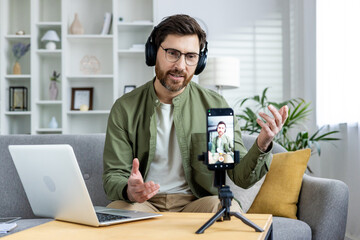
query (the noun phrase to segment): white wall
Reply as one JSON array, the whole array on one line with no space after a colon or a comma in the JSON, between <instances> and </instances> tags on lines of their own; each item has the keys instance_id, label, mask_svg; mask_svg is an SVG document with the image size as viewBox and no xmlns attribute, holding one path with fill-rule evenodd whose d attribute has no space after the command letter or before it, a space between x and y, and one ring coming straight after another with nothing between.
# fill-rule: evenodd
<instances>
[{"instance_id":1,"label":"white wall","mask_svg":"<svg viewBox=\"0 0 360 240\"><path fill-rule=\"evenodd\" d=\"M170 15L183 13L202 20L205 22L208 27L208 38L210 41L215 34L221 34L238 27L247 26L251 26L255 20L261 19L262 17L272 13L281 9L283 0L227 0L223 1L215 0L184 0L180 1L168 0L158 0L158 6L156 6L155 15L155 21L156 23L160 22L162 18Z\"/></svg>"},{"instance_id":2,"label":"white wall","mask_svg":"<svg viewBox=\"0 0 360 240\"><path fill-rule=\"evenodd\" d=\"M306 125L307 130L311 133L313 133L319 128L316 124L316 0L290 0L290 8L292 12L291 35L292 39L291 54L291 59L292 63L291 70L290 97L300 97L311 103L311 107L312 111ZM309 165L316 176L320 176L320 160L318 155L313 155L309 161Z\"/></svg>"}]
</instances>

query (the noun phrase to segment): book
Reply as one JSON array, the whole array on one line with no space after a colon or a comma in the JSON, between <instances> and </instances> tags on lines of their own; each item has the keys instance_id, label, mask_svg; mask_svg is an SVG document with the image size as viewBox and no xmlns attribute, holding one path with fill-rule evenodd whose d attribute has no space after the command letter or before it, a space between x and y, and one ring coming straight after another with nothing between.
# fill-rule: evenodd
<instances>
[{"instance_id":1,"label":"book","mask_svg":"<svg viewBox=\"0 0 360 240\"><path fill-rule=\"evenodd\" d=\"M111 26L112 22L112 14L108 12L106 12L104 18L103 29L102 27L101 35L106 35L110 33Z\"/></svg>"}]
</instances>

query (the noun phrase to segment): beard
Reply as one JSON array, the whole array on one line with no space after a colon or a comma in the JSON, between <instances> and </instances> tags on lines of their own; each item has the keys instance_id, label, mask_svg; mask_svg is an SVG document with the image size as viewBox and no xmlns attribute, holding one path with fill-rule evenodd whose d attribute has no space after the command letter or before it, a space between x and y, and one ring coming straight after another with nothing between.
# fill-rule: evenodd
<instances>
[{"instance_id":1,"label":"beard","mask_svg":"<svg viewBox=\"0 0 360 240\"><path fill-rule=\"evenodd\" d=\"M189 76L181 70L181 71L175 68L175 69L164 72L158 65L156 65L155 68L156 77L158 78L162 86L166 88L168 90L172 92L177 92L181 90L186 87L191 80L194 74L194 72L191 76L187 77ZM171 79L170 75L175 75L184 77L182 81L176 81L172 79Z\"/></svg>"}]
</instances>

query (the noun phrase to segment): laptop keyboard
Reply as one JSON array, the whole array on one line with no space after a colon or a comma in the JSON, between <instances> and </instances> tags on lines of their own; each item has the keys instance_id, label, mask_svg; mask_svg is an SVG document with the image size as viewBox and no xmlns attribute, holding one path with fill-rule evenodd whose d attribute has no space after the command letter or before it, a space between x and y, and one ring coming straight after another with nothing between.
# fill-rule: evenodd
<instances>
[{"instance_id":1,"label":"laptop keyboard","mask_svg":"<svg viewBox=\"0 0 360 240\"><path fill-rule=\"evenodd\" d=\"M101 222L105 222L117 220L130 218L131 217L116 215L101 213L96 213L97 217L100 223Z\"/></svg>"}]
</instances>

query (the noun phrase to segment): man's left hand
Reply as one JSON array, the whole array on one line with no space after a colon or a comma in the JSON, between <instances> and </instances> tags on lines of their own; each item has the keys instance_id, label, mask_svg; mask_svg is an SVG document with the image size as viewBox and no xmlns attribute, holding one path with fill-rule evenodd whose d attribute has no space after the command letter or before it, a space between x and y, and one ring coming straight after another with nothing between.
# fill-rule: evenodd
<instances>
[{"instance_id":1,"label":"man's left hand","mask_svg":"<svg viewBox=\"0 0 360 240\"><path fill-rule=\"evenodd\" d=\"M258 114L267 122L265 122L258 118L257 122L261 127L262 128L258 137L257 140L258 147L263 151L265 152L268 148L276 135L277 134L279 133L283 126L288 116L288 108L286 105L282 107L278 111L274 106L270 105L269 104L268 108L272 114L273 118L266 114L262 112Z\"/></svg>"}]
</instances>

